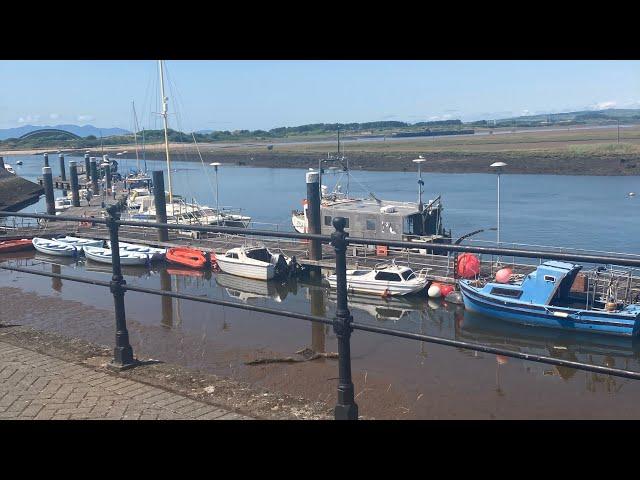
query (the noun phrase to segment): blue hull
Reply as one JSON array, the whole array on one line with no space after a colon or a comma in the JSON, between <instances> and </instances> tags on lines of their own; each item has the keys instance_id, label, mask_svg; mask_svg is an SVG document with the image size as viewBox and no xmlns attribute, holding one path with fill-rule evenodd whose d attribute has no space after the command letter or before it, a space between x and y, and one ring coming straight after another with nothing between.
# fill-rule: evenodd
<instances>
[{"instance_id":1,"label":"blue hull","mask_svg":"<svg viewBox=\"0 0 640 480\"><path fill-rule=\"evenodd\" d=\"M588 332L631 337L638 335L638 323L637 316L616 314L559 307L551 307L547 309L543 306L534 304L518 304L517 302L497 301L480 293L471 287L464 285L461 281L460 285L465 307L469 310L481 314L524 325L554 328L579 332ZM569 314L570 318L564 318L554 315L549 311Z\"/></svg>"}]
</instances>

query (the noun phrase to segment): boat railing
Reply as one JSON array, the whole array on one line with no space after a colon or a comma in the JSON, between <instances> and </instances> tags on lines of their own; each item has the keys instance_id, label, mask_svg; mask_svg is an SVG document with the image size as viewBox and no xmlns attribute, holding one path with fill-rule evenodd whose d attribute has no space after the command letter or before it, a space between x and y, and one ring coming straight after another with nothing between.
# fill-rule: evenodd
<instances>
[{"instance_id":1,"label":"boat railing","mask_svg":"<svg viewBox=\"0 0 640 480\"><path fill-rule=\"evenodd\" d=\"M333 250L337 280L335 317L330 318L197 295L144 287L133 282L125 282L117 246L120 242L120 229L140 226L166 230L180 230L183 226L169 223L141 222L120 219L119 212L109 208L109 216L105 218L91 218L92 223L107 227L112 247L111 281L52 272L19 266L6 262L0 263L0 269L87 284L109 289L114 299L115 323L115 344L112 368L120 370L137 367L140 363L135 360L129 338L126 322L125 293L132 292L167 297L203 303L214 306L239 309L274 316L333 326L338 346L338 372L337 403L334 410L334 418L355 420L359 417L351 371L351 332L365 332L436 344L447 347L504 356L529 361L619 377L640 380L640 372L631 370L560 358L455 339L396 329L354 321L350 313L346 275L347 261L347 251L351 246L384 245L405 248L413 246L407 242L393 242L370 239L349 238L344 229L346 220L339 217L334 219L335 232L330 236L324 235L212 226L194 225L189 228L198 232L233 234L259 238L276 238L329 244ZM619 257L544 252L532 250L425 243L422 248L435 250L441 253L456 254L463 252L481 255L497 255L524 258L546 257L556 260L614 265L639 268L640 262L637 256ZM0 212L0 217L16 217L44 219L48 221L83 222L86 218L75 216ZM452 255L441 255L446 258Z\"/></svg>"}]
</instances>

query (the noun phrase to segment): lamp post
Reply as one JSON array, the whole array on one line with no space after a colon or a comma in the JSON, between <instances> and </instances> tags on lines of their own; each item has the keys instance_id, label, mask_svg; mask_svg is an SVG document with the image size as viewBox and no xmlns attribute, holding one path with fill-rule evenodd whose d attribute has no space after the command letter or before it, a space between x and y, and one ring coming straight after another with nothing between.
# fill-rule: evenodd
<instances>
[{"instance_id":1,"label":"lamp post","mask_svg":"<svg viewBox=\"0 0 640 480\"><path fill-rule=\"evenodd\" d=\"M219 198L218 191L219 191L218 184L218 167L222 164L219 162L213 162L209 164L211 165L209 166L213 166L215 171L216 191L216 208L217 214L220 218L219 202Z\"/></svg>"},{"instance_id":2,"label":"lamp post","mask_svg":"<svg viewBox=\"0 0 640 480\"><path fill-rule=\"evenodd\" d=\"M421 164L427 161L421 154L417 159L411 160L418 165L418 187L419 185L418 192L418 208L419 212L423 212L423 205L422 201L423 187L424 183L422 179L421 168Z\"/></svg>"},{"instance_id":3,"label":"lamp post","mask_svg":"<svg viewBox=\"0 0 640 480\"><path fill-rule=\"evenodd\" d=\"M496 169L497 173L497 241L498 247L500 244L500 177L503 167L507 166L507 164L503 162L496 162L492 164L491 163L490 168Z\"/></svg>"}]
</instances>

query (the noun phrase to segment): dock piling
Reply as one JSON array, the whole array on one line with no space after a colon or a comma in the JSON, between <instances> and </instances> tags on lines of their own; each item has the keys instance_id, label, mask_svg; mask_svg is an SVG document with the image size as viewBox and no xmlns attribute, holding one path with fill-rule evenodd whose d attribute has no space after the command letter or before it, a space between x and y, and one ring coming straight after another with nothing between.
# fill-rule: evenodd
<instances>
[{"instance_id":1,"label":"dock piling","mask_svg":"<svg viewBox=\"0 0 640 480\"><path fill-rule=\"evenodd\" d=\"M87 183L88 184L90 180L90 158L89 154L85 154L84 158L85 166L85 175L86 179L85 183Z\"/></svg>"},{"instance_id":2,"label":"dock piling","mask_svg":"<svg viewBox=\"0 0 640 480\"><path fill-rule=\"evenodd\" d=\"M97 169L96 158L91 156L90 161L90 169L91 183L93 192L92 193L96 196L99 192L98 187L98 174Z\"/></svg>"},{"instance_id":3,"label":"dock piling","mask_svg":"<svg viewBox=\"0 0 640 480\"><path fill-rule=\"evenodd\" d=\"M43 183L45 191L46 206L47 214L51 215L55 215L55 205L53 184L53 180L52 171L51 167L45 166L42 171L43 171Z\"/></svg>"},{"instance_id":4,"label":"dock piling","mask_svg":"<svg viewBox=\"0 0 640 480\"><path fill-rule=\"evenodd\" d=\"M5 165L4 160L2 156L0 156L0 168L4 169L5 167Z\"/></svg>"},{"instance_id":5,"label":"dock piling","mask_svg":"<svg viewBox=\"0 0 640 480\"><path fill-rule=\"evenodd\" d=\"M65 161L64 156L61 152L59 155L59 160L61 175L61 179L62 181L66 181L67 180L66 176L65 165Z\"/></svg>"},{"instance_id":6,"label":"dock piling","mask_svg":"<svg viewBox=\"0 0 640 480\"><path fill-rule=\"evenodd\" d=\"M152 178L154 194L154 201L156 213L156 222L161 223L167 223L166 204L163 171L161 170L156 170L152 172ZM168 241L168 230L165 228L158 228L158 241Z\"/></svg>"},{"instance_id":7,"label":"dock piling","mask_svg":"<svg viewBox=\"0 0 640 480\"><path fill-rule=\"evenodd\" d=\"M321 234L320 211L320 197L319 174L316 172L306 172L307 197L308 207L307 211L308 227L308 233L313 234ZM322 246L320 240L312 240L310 244L310 260L322 260Z\"/></svg>"},{"instance_id":8,"label":"dock piling","mask_svg":"<svg viewBox=\"0 0 640 480\"><path fill-rule=\"evenodd\" d=\"M77 161L70 161L69 165L70 167L70 180L72 195L72 203L74 207L80 207L79 189L77 169Z\"/></svg>"},{"instance_id":9,"label":"dock piling","mask_svg":"<svg viewBox=\"0 0 640 480\"><path fill-rule=\"evenodd\" d=\"M331 244L334 248L336 258L337 304L333 327L338 340L339 371L338 400L334 412L335 420L358 420L358 408L354 398L354 387L351 372L350 339L353 328L351 324L353 319L348 308L346 271L346 254L348 243L348 233L344 231L346 224L346 219L342 217L335 217L332 222L335 230L331 235Z\"/></svg>"},{"instance_id":10,"label":"dock piling","mask_svg":"<svg viewBox=\"0 0 640 480\"><path fill-rule=\"evenodd\" d=\"M111 172L111 168L110 164L106 164L104 168L105 170L105 180L106 178L105 186L107 195L110 193L111 189L112 179Z\"/></svg>"},{"instance_id":11,"label":"dock piling","mask_svg":"<svg viewBox=\"0 0 640 480\"><path fill-rule=\"evenodd\" d=\"M48 153L44 153L43 155L44 159L44 165L45 167L49 167L49 164Z\"/></svg>"},{"instance_id":12,"label":"dock piling","mask_svg":"<svg viewBox=\"0 0 640 480\"><path fill-rule=\"evenodd\" d=\"M126 281L123 278L121 268L119 250L119 224L120 214L116 205L113 205L107 209L108 216L107 221L111 245L112 265L112 279L110 283L110 289L113 295L114 301L116 325L116 332L114 354L114 358L109 367L118 370L122 370L134 367L136 362L133 356L133 351L129 341L129 337L126 322L124 297Z\"/></svg>"}]
</instances>

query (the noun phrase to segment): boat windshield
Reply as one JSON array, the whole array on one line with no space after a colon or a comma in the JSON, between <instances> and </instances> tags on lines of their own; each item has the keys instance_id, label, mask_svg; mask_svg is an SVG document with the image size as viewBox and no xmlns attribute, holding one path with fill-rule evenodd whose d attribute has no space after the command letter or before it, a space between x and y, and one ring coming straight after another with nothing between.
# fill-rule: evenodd
<instances>
[{"instance_id":1,"label":"boat windshield","mask_svg":"<svg viewBox=\"0 0 640 480\"><path fill-rule=\"evenodd\" d=\"M411 270L407 270L401 274L403 279L406 280L410 280L416 278L416 277L415 273Z\"/></svg>"},{"instance_id":2,"label":"boat windshield","mask_svg":"<svg viewBox=\"0 0 640 480\"><path fill-rule=\"evenodd\" d=\"M271 261L271 256L266 248L262 248L258 249L255 249L247 251L246 254L247 257L253 259L260 261L267 262L267 263Z\"/></svg>"}]
</instances>

